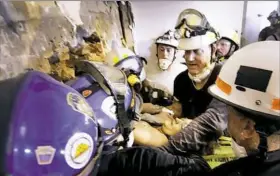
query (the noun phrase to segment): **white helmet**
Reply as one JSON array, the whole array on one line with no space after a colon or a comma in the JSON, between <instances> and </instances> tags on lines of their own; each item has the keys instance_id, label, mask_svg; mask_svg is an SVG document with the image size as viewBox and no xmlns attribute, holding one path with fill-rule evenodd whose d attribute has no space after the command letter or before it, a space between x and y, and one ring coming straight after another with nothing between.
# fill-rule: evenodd
<instances>
[{"instance_id":1,"label":"white helmet","mask_svg":"<svg viewBox=\"0 0 280 176\"><path fill-rule=\"evenodd\" d=\"M105 62L109 65L114 66L124 71L127 77L129 84L133 87L138 91L140 90L142 86L142 80L143 82L146 78L146 74L144 66L144 61L147 65L147 62L145 58L138 56L128 48L119 47L116 43L113 43L112 48L112 50L107 54L105 58Z\"/></svg>"},{"instance_id":2,"label":"white helmet","mask_svg":"<svg viewBox=\"0 0 280 176\"><path fill-rule=\"evenodd\" d=\"M170 30L168 31L161 36L157 38L155 43L158 44L162 44L174 47L175 48L177 48L178 44L178 39L176 38L175 31Z\"/></svg>"},{"instance_id":3,"label":"white helmet","mask_svg":"<svg viewBox=\"0 0 280 176\"><path fill-rule=\"evenodd\" d=\"M228 29L224 28L220 30L219 31L220 39L224 39L228 40L233 44L236 46L235 51L239 49L240 45L240 38L237 31L236 31L232 29Z\"/></svg>"},{"instance_id":4,"label":"white helmet","mask_svg":"<svg viewBox=\"0 0 280 176\"><path fill-rule=\"evenodd\" d=\"M178 48L178 49L183 50L193 50L197 49L202 48L215 42L218 40L218 36L214 29L211 27L208 21L204 15L198 11L194 9L185 9L185 10L181 12L178 18L176 26L176 31L180 37Z\"/></svg>"},{"instance_id":5,"label":"white helmet","mask_svg":"<svg viewBox=\"0 0 280 176\"><path fill-rule=\"evenodd\" d=\"M279 60L280 56L279 51L280 45L280 41L264 41L253 43L242 48L234 53L223 66L214 86L213 84L209 89L209 93L218 99L243 111L269 118L280 120L280 88L279 83L280 79L279 74Z\"/></svg>"},{"instance_id":6,"label":"white helmet","mask_svg":"<svg viewBox=\"0 0 280 176\"><path fill-rule=\"evenodd\" d=\"M112 51L107 54L105 58L105 63L109 64L109 65L117 67L125 71L132 71L133 73L138 75L141 81L145 80L146 78L146 73L144 67L144 63L148 64L145 58L138 56L128 48L123 48L119 47L121 48L113 48Z\"/></svg>"},{"instance_id":7,"label":"white helmet","mask_svg":"<svg viewBox=\"0 0 280 176\"><path fill-rule=\"evenodd\" d=\"M106 54L105 61L106 63L112 66L114 66L121 61L126 58L131 56L135 56L135 53L130 50L130 49L122 47L114 46L112 46L112 50L108 53Z\"/></svg>"},{"instance_id":8,"label":"white helmet","mask_svg":"<svg viewBox=\"0 0 280 176\"><path fill-rule=\"evenodd\" d=\"M189 37L181 38L179 41L178 49L183 50L193 50L197 49L202 48L211 44L217 41L218 40L217 35L213 32L209 31L205 31L205 33L200 34L191 36L188 38Z\"/></svg>"}]
</instances>

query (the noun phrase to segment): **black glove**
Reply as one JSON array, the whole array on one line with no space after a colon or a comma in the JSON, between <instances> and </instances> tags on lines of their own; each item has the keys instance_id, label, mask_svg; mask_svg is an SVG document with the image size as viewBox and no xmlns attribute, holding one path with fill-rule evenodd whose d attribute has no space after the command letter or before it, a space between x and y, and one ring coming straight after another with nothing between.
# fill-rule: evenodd
<instances>
[{"instance_id":1,"label":"black glove","mask_svg":"<svg viewBox=\"0 0 280 176\"><path fill-rule=\"evenodd\" d=\"M160 89L149 87L151 86L146 86L142 88L141 92L142 98L143 96L144 103L149 103L156 104L162 106L169 106L173 103L174 99L174 97L166 92Z\"/></svg>"}]
</instances>

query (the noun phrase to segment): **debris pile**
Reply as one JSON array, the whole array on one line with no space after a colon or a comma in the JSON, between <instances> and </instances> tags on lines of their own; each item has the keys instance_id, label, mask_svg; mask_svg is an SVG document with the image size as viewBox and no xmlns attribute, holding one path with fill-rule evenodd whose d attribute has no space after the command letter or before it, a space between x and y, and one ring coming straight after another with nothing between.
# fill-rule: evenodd
<instances>
[{"instance_id":1,"label":"debris pile","mask_svg":"<svg viewBox=\"0 0 280 176\"><path fill-rule=\"evenodd\" d=\"M57 45L54 45L51 51L47 51L43 53L41 57L37 63L33 63L32 69L36 70L41 71L50 75L56 79L64 82L69 80L75 78L75 69L73 65L74 61L81 60L87 60L92 61L103 62L105 57L105 50L103 46L102 40L100 38L96 33L92 33L89 37L85 38L82 44L80 44L75 47L71 47L69 43L65 43Z\"/></svg>"}]
</instances>

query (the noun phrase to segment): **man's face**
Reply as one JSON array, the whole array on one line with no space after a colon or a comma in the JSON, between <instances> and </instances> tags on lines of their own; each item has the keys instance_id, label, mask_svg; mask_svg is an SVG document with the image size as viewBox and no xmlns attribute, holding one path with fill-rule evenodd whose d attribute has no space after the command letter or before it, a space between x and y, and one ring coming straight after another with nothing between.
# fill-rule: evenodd
<instances>
[{"instance_id":1,"label":"man's face","mask_svg":"<svg viewBox=\"0 0 280 176\"><path fill-rule=\"evenodd\" d=\"M185 50L184 58L186 62L188 68L188 72L192 75L196 75L202 72L202 70L206 67L207 63L210 63L211 57L211 46L206 46L206 47L195 50Z\"/></svg>"},{"instance_id":2,"label":"man's face","mask_svg":"<svg viewBox=\"0 0 280 176\"><path fill-rule=\"evenodd\" d=\"M231 42L225 39L221 39L217 44L217 54L219 57L223 57L227 55L229 53L231 45Z\"/></svg>"},{"instance_id":3,"label":"man's face","mask_svg":"<svg viewBox=\"0 0 280 176\"><path fill-rule=\"evenodd\" d=\"M270 21L271 25L273 25L277 24L278 20L277 18L273 17L268 19Z\"/></svg>"},{"instance_id":4,"label":"man's face","mask_svg":"<svg viewBox=\"0 0 280 176\"><path fill-rule=\"evenodd\" d=\"M247 153L256 149L259 141L256 141L259 139L255 129L254 127L255 123L251 120L245 117L240 113L233 108L229 106L228 105L228 110L229 114L228 119L228 131L231 136L236 142L238 145L242 146L246 149Z\"/></svg>"},{"instance_id":5,"label":"man's face","mask_svg":"<svg viewBox=\"0 0 280 176\"><path fill-rule=\"evenodd\" d=\"M171 61L172 61L175 56L175 48L167 45L161 44L159 44L157 48L157 51L158 59L167 59Z\"/></svg>"}]
</instances>

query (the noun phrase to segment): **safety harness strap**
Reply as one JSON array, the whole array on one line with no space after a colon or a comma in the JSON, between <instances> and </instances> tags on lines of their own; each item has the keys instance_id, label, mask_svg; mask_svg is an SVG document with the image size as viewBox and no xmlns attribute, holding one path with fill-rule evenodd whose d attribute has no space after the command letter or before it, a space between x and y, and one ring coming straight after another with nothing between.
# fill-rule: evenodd
<instances>
[{"instance_id":1,"label":"safety harness strap","mask_svg":"<svg viewBox=\"0 0 280 176\"><path fill-rule=\"evenodd\" d=\"M128 142L129 138L129 133L130 135L131 129L130 122L128 118L128 115L125 109L125 97L126 96L118 94L120 95L117 95L117 102L118 104L117 109L117 113L118 115L121 133L123 134L124 140L124 145Z\"/></svg>"},{"instance_id":2,"label":"safety harness strap","mask_svg":"<svg viewBox=\"0 0 280 176\"><path fill-rule=\"evenodd\" d=\"M131 131L128 115L125 109L125 92L119 91L114 91L114 89L108 83L105 78L102 74L94 65L94 63L92 63L85 61L79 61L75 63L78 72L82 72L87 73L93 76L98 83L108 95L112 95L114 98L116 102L117 110L118 123L119 123L120 130L124 138L124 143L122 144L124 147L129 139L129 135Z\"/></svg>"},{"instance_id":3,"label":"safety harness strap","mask_svg":"<svg viewBox=\"0 0 280 176\"><path fill-rule=\"evenodd\" d=\"M259 154L260 159L264 160L267 159L267 149L268 151L267 139L268 135L264 132L257 130L257 134L258 133L260 138L260 142L258 148L259 152L260 156Z\"/></svg>"}]
</instances>

